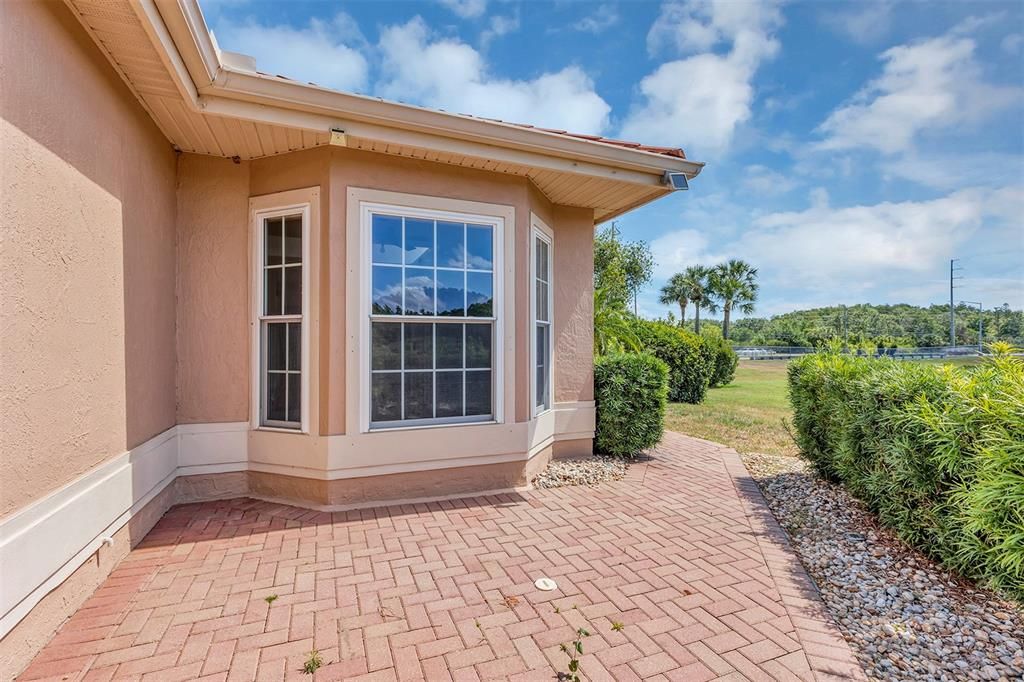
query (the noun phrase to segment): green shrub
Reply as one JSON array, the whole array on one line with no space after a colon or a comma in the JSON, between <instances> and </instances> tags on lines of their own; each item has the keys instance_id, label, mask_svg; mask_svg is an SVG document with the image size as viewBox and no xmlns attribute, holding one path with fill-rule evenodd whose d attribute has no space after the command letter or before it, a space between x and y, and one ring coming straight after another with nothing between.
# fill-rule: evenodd
<instances>
[{"instance_id":1,"label":"green shrub","mask_svg":"<svg viewBox=\"0 0 1024 682\"><path fill-rule=\"evenodd\" d=\"M738 356L728 341L719 337L704 336L704 342L710 346L714 352L714 364L710 382L710 387L720 387L732 383L738 363Z\"/></svg>"},{"instance_id":2,"label":"green shrub","mask_svg":"<svg viewBox=\"0 0 1024 682\"><path fill-rule=\"evenodd\" d=\"M599 453L622 456L632 456L657 444L661 440L667 396L668 367L652 355L616 353L595 358L595 396L597 416L595 447Z\"/></svg>"},{"instance_id":3,"label":"green shrub","mask_svg":"<svg viewBox=\"0 0 1024 682\"><path fill-rule=\"evenodd\" d=\"M662 322L638 319L634 321L637 337L643 350L662 360L669 367L669 401L696 404L703 401L710 383L714 369L715 351L706 340L689 332Z\"/></svg>"},{"instance_id":4,"label":"green shrub","mask_svg":"<svg viewBox=\"0 0 1024 682\"><path fill-rule=\"evenodd\" d=\"M789 392L794 411L793 425L800 450L823 476L846 486L903 539L963 575L1024 599L1024 362L1004 354L977 368L930 365L825 353L793 360L789 367Z\"/></svg>"}]
</instances>

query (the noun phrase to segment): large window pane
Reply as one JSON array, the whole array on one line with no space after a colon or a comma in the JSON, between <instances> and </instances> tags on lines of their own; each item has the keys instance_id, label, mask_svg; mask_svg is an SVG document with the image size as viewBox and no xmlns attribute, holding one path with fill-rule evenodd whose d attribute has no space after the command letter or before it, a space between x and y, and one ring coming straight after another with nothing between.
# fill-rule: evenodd
<instances>
[{"instance_id":1,"label":"large window pane","mask_svg":"<svg viewBox=\"0 0 1024 682\"><path fill-rule=\"evenodd\" d=\"M286 379L288 375L283 373L267 373L266 378L266 419L274 421L287 421L286 404L286 396L287 384Z\"/></svg>"},{"instance_id":2,"label":"large window pane","mask_svg":"<svg viewBox=\"0 0 1024 682\"><path fill-rule=\"evenodd\" d=\"M404 315L434 315L434 270L423 268L405 268L405 286Z\"/></svg>"},{"instance_id":3,"label":"large window pane","mask_svg":"<svg viewBox=\"0 0 1024 682\"><path fill-rule=\"evenodd\" d=\"M405 264L417 266L434 266L434 221L405 218Z\"/></svg>"},{"instance_id":4,"label":"large window pane","mask_svg":"<svg viewBox=\"0 0 1024 682\"><path fill-rule=\"evenodd\" d=\"M289 315L295 315L302 314L302 272L303 266L300 265L284 268L284 290L285 294L284 307L284 314Z\"/></svg>"},{"instance_id":5,"label":"large window pane","mask_svg":"<svg viewBox=\"0 0 1024 682\"><path fill-rule=\"evenodd\" d=\"M460 369L456 371L442 371L436 373L436 418L463 416L463 373Z\"/></svg>"},{"instance_id":6,"label":"large window pane","mask_svg":"<svg viewBox=\"0 0 1024 682\"><path fill-rule=\"evenodd\" d=\"M297 373L288 373L288 395L287 420L293 422L299 422L301 419L301 375Z\"/></svg>"},{"instance_id":7,"label":"large window pane","mask_svg":"<svg viewBox=\"0 0 1024 682\"><path fill-rule=\"evenodd\" d=\"M492 226L467 225L467 267L472 269L491 270L493 266L493 230Z\"/></svg>"},{"instance_id":8,"label":"large window pane","mask_svg":"<svg viewBox=\"0 0 1024 682\"><path fill-rule=\"evenodd\" d=\"M467 272L467 316L482 317L489 317L493 315L493 290L492 275L489 273Z\"/></svg>"},{"instance_id":9,"label":"large window pane","mask_svg":"<svg viewBox=\"0 0 1024 682\"><path fill-rule=\"evenodd\" d=\"M269 268L265 270L265 302L264 315L278 315L282 314L283 308L283 269L279 267Z\"/></svg>"},{"instance_id":10,"label":"large window pane","mask_svg":"<svg viewBox=\"0 0 1024 682\"><path fill-rule=\"evenodd\" d=\"M297 263L302 261L302 220L301 216L291 216L284 219L284 245L285 249L284 256L284 262L289 263Z\"/></svg>"},{"instance_id":11,"label":"large window pane","mask_svg":"<svg viewBox=\"0 0 1024 682\"><path fill-rule=\"evenodd\" d=\"M401 385L402 375L398 373L390 373L378 374L374 373L371 379L371 420L376 422L383 421L396 421L401 419Z\"/></svg>"},{"instance_id":12,"label":"large window pane","mask_svg":"<svg viewBox=\"0 0 1024 682\"><path fill-rule=\"evenodd\" d=\"M463 324L436 324L436 368L463 368Z\"/></svg>"},{"instance_id":13,"label":"large window pane","mask_svg":"<svg viewBox=\"0 0 1024 682\"><path fill-rule=\"evenodd\" d=\"M472 416L490 415L492 410L491 405L491 371L470 370L466 372L465 397L465 415Z\"/></svg>"},{"instance_id":14,"label":"large window pane","mask_svg":"<svg viewBox=\"0 0 1024 682\"><path fill-rule=\"evenodd\" d=\"M437 267L463 268L465 263L464 224L438 221L437 226Z\"/></svg>"},{"instance_id":15,"label":"large window pane","mask_svg":"<svg viewBox=\"0 0 1024 682\"><path fill-rule=\"evenodd\" d=\"M374 266L372 270L372 310L374 314L389 315L402 315L402 269L396 267Z\"/></svg>"},{"instance_id":16,"label":"large window pane","mask_svg":"<svg viewBox=\"0 0 1024 682\"><path fill-rule=\"evenodd\" d=\"M379 215L372 215L372 263L400 264L402 260L402 219L399 217Z\"/></svg>"},{"instance_id":17,"label":"large window pane","mask_svg":"<svg viewBox=\"0 0 1024 682\"><path fill-rule=\"evenodd\" d=\"M273 218L264 220L264 241L265 265L277 265L282 263L282 218Z\"/></svg>"},{"instance_id":18,"label":"large window pane","mask_svg":"<svg viewBox=\"0 0 1024 682\"><path fill-rule=\"evenodd\" d=\"M433 324L404 324L404 369L433 369Z\"/></svg>"},{"instance_id":19,"label":"large window pane","mask_svg":"<svg viewBox=\"0 0 1024 682\"><path fill-rule=\"evenodd\" d=\"M464 284L465 272L461 270L454 271L448 270L437 270L437 314L441 316L465 316L465 288Z\"/></svg>"},{"instance_id":20,"label":"large window pane","mask_svg":"<svg viewBox=\"0 0 1024 682\"><path fill-rule=\"evenodd\" d=\"M267 369L272 370L286 370L286 333L288 325L280 323L276 324L267 324L266 329L266 340L267 346L266 355Z\"/></svg>"},{"instance_id":21,"label":"large window pane","mask_svg":"<svg viewBox=\"0 0 1024 682\"><path fill-rule=\"evenodd\" d=\"M467 324L466 329L466 368L491 368L492 335L492 327L488 324Z\"/></svg>"},{"instance_id":22,"label":"large window pane","mask_svg":"<svg viewBox=\"0 0 1024 682\"><path fill-rule=\"evenodd\" d=\"M433 372L406 372L404 376L405 419L425 419L433 417Z\"/></svg>"},{"instance_id":23,"label":"large window pane","mask_svg":"<svg viewBox=\"0 0 1024 682\"><path fill-rule=\"evenodd\" d=\"M401 369L401 323L372 323L371 328L371 343L372 347L371 358L371 365L373 370L396 370Z\"/></svg>"}]
</instances>

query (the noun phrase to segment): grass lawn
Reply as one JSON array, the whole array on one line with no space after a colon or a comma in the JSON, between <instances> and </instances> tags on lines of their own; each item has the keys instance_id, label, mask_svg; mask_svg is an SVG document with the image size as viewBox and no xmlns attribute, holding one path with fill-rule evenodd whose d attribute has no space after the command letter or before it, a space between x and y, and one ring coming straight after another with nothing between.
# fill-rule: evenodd
<instances>
[{"instance_id":1,"label":"grass lawn","mask_svg":"<svg viewBox=\"0 0 1024 682\"><path fill-rule=\"evenodd\" d=\"M740 452L756 452L777 454L796 455L797 449L785 426L791 415L786 388L786 367L789 361L740 361L733 383L726 386L709 390L705 402L699 405L670 403L666 413L666 429L729 445Z\"/></svg>"},{"instance_id":2,"label":"grass lawn","mask_svg":"<svg viewBox=\"0 0 1024 682\"><path fill-rule=\"evenodd\" d=\"M784 424L791 418L786 385L786 360L745 361L741 359L733 382L725 387L710 389L704 403L697 405L670 403L666 413L666 429L725 444L742 453L758 452L772 454L797 455L798 451ZM982 361L977 356L939 360L921 360L929 364L977 365Z\"/></svg>"}]
</instances>

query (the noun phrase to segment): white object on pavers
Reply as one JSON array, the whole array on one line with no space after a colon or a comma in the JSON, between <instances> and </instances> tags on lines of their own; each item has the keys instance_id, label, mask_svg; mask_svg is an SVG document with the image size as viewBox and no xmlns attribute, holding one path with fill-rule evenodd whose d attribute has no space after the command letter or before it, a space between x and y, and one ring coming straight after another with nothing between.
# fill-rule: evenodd
<instances>
[{"instance_id":1,"label":"white object on pavers","mask_svg":"<svg viewBox=\"0 0 1024 682\"><path fill-rule=\"evenodd\" d=\"M535 580L535 587L543 591L554 591L557 587L555 581L549 578L543 577Z\"/></svg>"}]
</instances>

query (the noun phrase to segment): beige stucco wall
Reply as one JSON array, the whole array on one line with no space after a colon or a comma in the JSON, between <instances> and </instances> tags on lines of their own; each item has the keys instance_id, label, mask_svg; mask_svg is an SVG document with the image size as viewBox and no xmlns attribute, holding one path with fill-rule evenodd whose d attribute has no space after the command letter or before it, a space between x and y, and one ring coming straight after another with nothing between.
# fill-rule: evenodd
<instances>
[{"instance_id":1,"label":"beige stucco wall","mask_svg":"<svg viewBox=\"0 0 1024 682\"><path fill-rule=\"evenodd\" d=\"M320 333L318 343L320 366L320 434L341 434L345 431L346 275L346 192L349 186L507 205L515 207L517 380L514 419L521 423L529 416L529 285L530 211L536 212L555 232L555 272L556 402L592 400L592 211L551 205L527 179L341 148L327 147L242 163L183 155L179 165L178 421L199 422L244 420L248 417L249 389L247 304L249 244L247 198L307 187L320 187Z\"/></svg>"},{"instance_id":2,"label":"beige stucco wall","mask_svg":"<svg viewBox=\"0 0 1024 682\"><path fill-rule=\"evenodd\" d=\"M248 335L249 331L248 289L249 277L248 227L249 164L213 157L185 154L179 158L177 192L177 422L181 423L245 421L248 417L249 375Z\"/></svg>"},{"instance_id":3,"label":"beige stucco wall","mask_svg":"<svg viewBox=\"0 0 1024 682\"><path fill-rule=\"evenodd\" d=\"M0 205L4 218L0 257L0 329L0 406L5 416L0 422L0 518L174 424L174 275L175 153L62 2L4 2L0 4Z\"/></svg>"}]
</instances>

